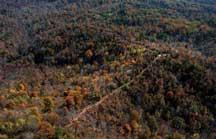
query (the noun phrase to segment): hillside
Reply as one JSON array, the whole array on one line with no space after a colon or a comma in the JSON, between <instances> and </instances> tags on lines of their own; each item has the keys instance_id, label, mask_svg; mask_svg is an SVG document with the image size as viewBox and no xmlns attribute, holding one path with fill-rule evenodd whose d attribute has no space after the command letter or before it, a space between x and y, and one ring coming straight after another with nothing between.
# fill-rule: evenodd
<instances>
[{"instance_id":1,"label":"hillside","mask_svg":"<svg viewBox=\"0 0 216 139\"><path fill-rule=\"evenodd\" d=\"M29 0L13 0L9 1L3 0L0 5L0 138L29 139L63 139L84 138L91 139L104 138L171 139L216 139L216 134L216 40L216 2L212 0L124 0Z\"/></svg>"}]
</instances>

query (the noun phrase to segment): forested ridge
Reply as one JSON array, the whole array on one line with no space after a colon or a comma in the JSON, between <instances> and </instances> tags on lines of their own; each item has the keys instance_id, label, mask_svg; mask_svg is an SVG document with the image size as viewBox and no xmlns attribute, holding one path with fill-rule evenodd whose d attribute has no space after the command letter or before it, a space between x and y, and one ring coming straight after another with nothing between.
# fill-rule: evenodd
<instances>
[{"instance_id":1,"label":"forested ridge","mask_svg":"<svg viewBox=\"0 0 216 139\"><path fill-rule=\"evenodd\" d=\"M76 138L99 139L108 138L112 139L125 138L150 139L216 139L216 21L216 0L210 0L2 0L0 4L0 138L7 139L71 139Z\"/></svg>"}]
</instances>

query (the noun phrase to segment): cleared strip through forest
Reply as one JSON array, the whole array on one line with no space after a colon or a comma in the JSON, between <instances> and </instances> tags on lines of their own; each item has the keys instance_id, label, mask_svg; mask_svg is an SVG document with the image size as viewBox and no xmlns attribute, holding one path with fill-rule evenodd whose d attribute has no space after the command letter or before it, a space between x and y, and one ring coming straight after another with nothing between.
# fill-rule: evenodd
<instances>
[{"instance_id":1,"label":"cleared strip through forest","mask_svg":"<svg viewBox=\"0 0 216 139\"><path fill-rule=\"evenodd\" d=\"M95 104L89 105L86 107L82 109L82 111L73 117L71 118L70 122L71 123L67 125L64 127L68 128L72 127L74 123L78 121L84 114L93 109L97 107L109 98L114 95L120 92L121 90L122 89L133 83L137 78L141 77L144 73L146 71L151 67L152 67L152 66L158 59L162 57L163 56L159 55L155 58L154 59L151 64L150 64L137 75L137 76L126 83L124 84L112 91L112 93L110 93L101 98L100 101L96 102Z\"/></svg>"}]
</instances>

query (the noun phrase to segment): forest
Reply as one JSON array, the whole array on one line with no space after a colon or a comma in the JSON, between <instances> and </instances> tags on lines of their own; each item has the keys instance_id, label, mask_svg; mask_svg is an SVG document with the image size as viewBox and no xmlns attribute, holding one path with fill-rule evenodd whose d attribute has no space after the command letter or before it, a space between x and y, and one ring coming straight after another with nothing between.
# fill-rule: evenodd
<instances>
[{"instance_id":1,"label":"forest","mask_svg":"<svg viewBox=\"0 0 216 139\"><path fill-rule=\"evenodd\" d=\"M0 5L0 139L216 139L216 0L210 0L1 0Z\"/></svg>"}]
</instances>

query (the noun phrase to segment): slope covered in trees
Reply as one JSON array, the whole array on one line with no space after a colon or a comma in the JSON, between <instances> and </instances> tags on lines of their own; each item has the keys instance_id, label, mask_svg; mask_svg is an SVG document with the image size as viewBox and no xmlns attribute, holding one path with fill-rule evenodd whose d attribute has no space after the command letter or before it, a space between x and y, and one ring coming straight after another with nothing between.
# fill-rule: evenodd
<instances>
[{"instance_id":1,"label":"slope covered in trees","mask_svg":"<svg viewBox=\"0 0 216 139\"><path fill-rule=\"evenodd\" d=\"M214 139L216 135L216 110L215 106L216 96L216 2L212 0L132 0L81 0L34 0L28 1L18 0L2 1L0 6L0 138L48 138L52 139L93 138L141 138L148 139L155 138L182 139L187 138L192 139L207 138Z\"/></svg>"}]
</instances>

